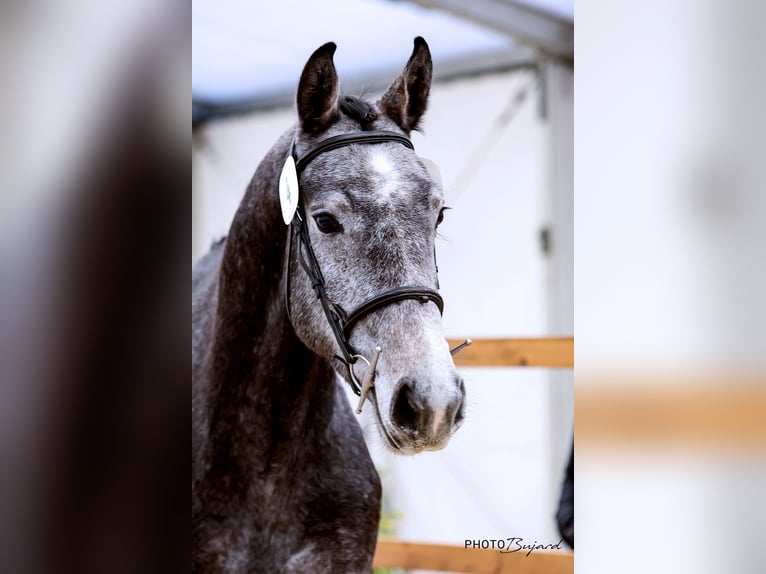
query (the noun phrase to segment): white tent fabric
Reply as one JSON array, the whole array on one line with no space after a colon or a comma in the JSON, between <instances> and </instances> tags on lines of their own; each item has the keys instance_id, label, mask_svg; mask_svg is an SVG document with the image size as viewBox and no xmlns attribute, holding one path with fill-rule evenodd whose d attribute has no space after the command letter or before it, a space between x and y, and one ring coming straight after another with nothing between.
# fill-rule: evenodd
<instances>
[{"instance_id":1,"label":"white tent fabric","mask_svg":"<svg viewBox=\"0 0 766 574\"><path fill-rule=\"evenodd\" d=\"M303 65L311 52L324 42L335 41L339 46L335 60L342 77L363 77L369 73L398 70L411 52L413 38L420 34L429 42L435 62L505 50L510 51L518 47L518 43L512 38L439 10L423 8L412 3L380 0L335 0L331 2L315 2L308 0L282 0L278 2L256 2L245 0L193 0L193 49L192 92L195 101L217 104L226 104L246 100L253 100L293 90ZM537 0L524 3L570 19L574 3L564 0Z\"/></svg>"}]
</instances>

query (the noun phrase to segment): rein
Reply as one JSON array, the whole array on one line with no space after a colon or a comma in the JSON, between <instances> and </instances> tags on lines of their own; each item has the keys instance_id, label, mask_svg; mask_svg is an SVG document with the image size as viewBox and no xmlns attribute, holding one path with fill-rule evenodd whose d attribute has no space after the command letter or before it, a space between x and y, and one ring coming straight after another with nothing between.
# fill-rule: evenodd
<instances>
[{"instance_id":1,"label":"rein","mask_svg":"<svg viewBox=\"0 0 766 574\"><path fill-rule=\"evenodd\" d=\"M290 313L289 291L290 285L289 274L293 235L298 237L298 259L303 269L307 273L343 356L334 356L347 367L349 384L356 395L361 397L356 413L360 413L367 393L373 385L375 369L382 348L377 347L370 362L354 348L349 339L353 328L361 319L381 308L405 300L416 300L423 304L434 302L443 314L444 302L437 290L422 286L401 286L387 290L365 301L350 312L346 312L341 306L331 301L326 292L325 281L311 244L307 219L302 201L300 198L290 226L288 248L288 274L285 288L288 314ZM350 133L331 137L323 141L298 158L295 149L295 139L291 146L290 155L295 162L298 177L308 164L323 153L354 144L373 144L389 142L399 143L414 151L414 147L409 138L397 133L388 131L371 131ZM359 381L352 366L360 359L369 367L363 382Z\"/></svg>"}]
</instances>

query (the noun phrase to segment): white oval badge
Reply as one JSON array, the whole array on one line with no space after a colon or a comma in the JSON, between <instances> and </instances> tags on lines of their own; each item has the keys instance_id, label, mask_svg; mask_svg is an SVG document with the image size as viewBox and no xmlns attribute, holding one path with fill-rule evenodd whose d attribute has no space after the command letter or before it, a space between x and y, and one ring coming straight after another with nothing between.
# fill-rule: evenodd
<instances>
[{"instance_id":1,"label":"white oval badge","mask_svg":"<svg viewBox=\"0 0 766 574\"><path fill-rule=\"evenodd\" d=\"M294 159L291 154L286 160L282 169L279 182L279 192L282 215L285 224L289 226L297 209L299 196L299 187L297 173Z\"/></svg>"}]
</instances>

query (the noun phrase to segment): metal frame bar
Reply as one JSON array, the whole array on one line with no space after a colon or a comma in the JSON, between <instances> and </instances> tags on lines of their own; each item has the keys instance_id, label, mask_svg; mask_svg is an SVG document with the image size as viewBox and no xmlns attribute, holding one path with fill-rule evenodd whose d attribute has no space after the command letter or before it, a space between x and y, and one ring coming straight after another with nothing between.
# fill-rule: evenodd
<instances>
[{"instance_id":1,"label":"metal frame bar","mask_svg":"<svg viewBox=\"0 0 766 574\"><path fill-rule=\"evenodd\" d=\"M508 35L551 56L557 57L572 63L574 59L574 27L573 22L552 14L512 0L407 0L413 3L428 8L437 9Z\"/></svg>"}]
</instances>

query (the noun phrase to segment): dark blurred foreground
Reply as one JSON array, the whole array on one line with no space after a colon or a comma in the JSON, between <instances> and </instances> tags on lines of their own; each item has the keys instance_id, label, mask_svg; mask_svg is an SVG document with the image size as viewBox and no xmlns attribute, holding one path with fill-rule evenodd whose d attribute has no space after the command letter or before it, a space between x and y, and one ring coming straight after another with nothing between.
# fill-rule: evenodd
<instances>
[{"instance_id":1,"label":"dark blurred foreground","mask_svg":"<svg viewBox=\"0 0 766 574\"><path fill-rule=\"evenodd\" d=\"M67 2L55 6L30 3L2 22L3 54L14 54L4 75L6 96L18 105L3 108L2 165L0 280L0 567L3 572L162 572L187 568L189 531L186 491L188 444L188 335L189 129L189 6L175 12L137 3L134 8Z\"/></svg>"}]
</instances>

